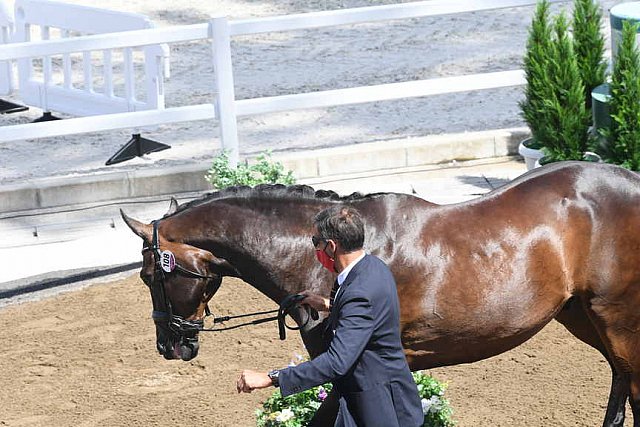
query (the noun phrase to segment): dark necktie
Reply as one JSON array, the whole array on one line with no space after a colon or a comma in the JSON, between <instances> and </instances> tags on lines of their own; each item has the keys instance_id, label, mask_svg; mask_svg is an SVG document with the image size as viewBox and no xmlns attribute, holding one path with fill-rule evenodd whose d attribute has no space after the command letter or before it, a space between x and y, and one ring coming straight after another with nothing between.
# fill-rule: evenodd
<instances>
[{"instance_id":1,"label":"dark necktie","mask_svg":"<svg viewBox=\"0 0 640 427\"><path fill-rule=\"evenodd\" d=\"M339 287L339 286L337 279L334 283L334 284L330 293L329 306L329 310L331 313L333 306L334 300Z\"/></svg>"}]
</instances>

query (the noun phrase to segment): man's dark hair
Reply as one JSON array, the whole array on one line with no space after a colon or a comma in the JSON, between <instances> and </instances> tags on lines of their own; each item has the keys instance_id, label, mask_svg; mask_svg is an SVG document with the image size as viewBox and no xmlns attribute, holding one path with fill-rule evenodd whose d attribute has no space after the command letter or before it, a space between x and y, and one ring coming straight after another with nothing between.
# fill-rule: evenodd
<instances>
[{"instance_id":1,"label":"man's dark hair","mask_svg":"<svg viewBox=\"0 0 640 427\"><path fill-rule=\"evenodd\" d=\"M358 211L351 207L338 205L326 209L316 214L313 221L319 233L319 237L324 239L337 241L345 252L352 252L362 248L364 244L364 223Z\"/></svg>"}]
</instances>

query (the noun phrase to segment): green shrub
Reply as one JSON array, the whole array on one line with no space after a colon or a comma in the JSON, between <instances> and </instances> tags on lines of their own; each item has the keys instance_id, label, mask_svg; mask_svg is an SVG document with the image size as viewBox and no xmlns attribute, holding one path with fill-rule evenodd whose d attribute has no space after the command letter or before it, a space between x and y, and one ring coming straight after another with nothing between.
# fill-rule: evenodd
<instances>
[{"instance_id":1,"label":"green shrub","mask_svg":"<svg viewBox=\"0 0 640 427\"><path fill-rule=\"evenodd\" d=\"M640 170L640 54L636 45L636 34L639 27L627 21L623 23L622 38L616 56L610 86L611 96L609 105L611 120L611 128L600 130L608 141L608 150L604 154L606 161L618 164L626 168L636 171Z\"/></svg>"},{"instance_id":2,"label":"green shrub","mask_svg":"<svg viewBox=\"0 0 640 427\"><path fill-rule=\"evenodd\" d=\"M283 398L279 390L276 390L268 400L264 402L262 409L256 410L257 427L303 427L308 425L317 410L325 399L332 388L332 384L325 384L325 385L317 387Z\"/></svg>"},{"instance_id":3,"label":"green shrub","mask_svg":"<svg viewBox=\"0 0 640 427\"><path fill-rule=\"evenodd\" d=\"M542 141L547 151L547 155L552 161L569 160L581 160L588 147L588 130L591 118L589 112L585 109L584 92L584 87L578 66L577 58L574 54L572 41L569 35L567 22L563 12L554 19L554 31L553 46L548 64L549 79L551 84L549 97L544 100L545 116L544 121L553 131L549 132Z\"/></svg>"},{"instance_id":4,"label":"green shrub","mask_svg":"<svg viewBox=\"0 0 640 427\"><path fill-rule=\"evenodd\" d=\"M269 183L292 184L296 182L292 171L285 171L283 165L279 162L271 160L271 152L262 153L258 156L254 165L247 162L239 164L236 168L230 167L228 154L223 151L213 159L212 167L206 172L205 179L218 189L223 189L232 186L242 185L253 186L264 183Z\"/></svg>"},{"instance_id":5,"label":"green shrub","mask_svg":"<svg viewBox=\"0 0 640 427\"><path fill-rule=\"evenodd\" d=\"M284 398L277 389L268 400L264 402L263 407L256 411L257 427L306 427L332 387L330 383ZM418 391L421 398L424 417L424 427L449 427L455 425L451 418L452 412L448 401L444 396L446 385L440 382L423 372L414 372L413 377L417 385Z\"/></svg>"},{"instance_id":6,"label":"green shrub","mask_svg":"<svg viewBox=\"0 0 640 427\"><path fill-rule=\"evenodd\" d=\"M602 13L595 0L575 0L573 19L573 39L570 35L569 26L564 13L560 13L551 23L548 0L540 0L537 5L534 17L531 23L523 65L526 77L525 99L520 103L521 113L530 128L533 139L544 150L547 162L565 160L581 160L590 147L589 128L591 124L591 91L604 81L606 68L604 56L604 38L600 31Z\"/></svg>"},{"instance_id":7,"label":"green shrub","mask_svg":"<svg viewBox=\"0 0 640 427\"><path fill-rule=\"evenodd\" d=\"M547 135L551 134L553 130L548 122L546 117L545 100L549 97L551 84L548 71L548 62L552 48L552 32L549 23L549 4L547 0L542 0L537 3L536 10L529 31L526 50L523 63L527 84L525 88L525 99L520 103L521 113L531 132L535 142L545 141Z\"/></svg>"},{"instance_id":8,"label":"green shrub","mask_svg":"<svg viewBox=\"0 0 640 427\"><path fill-rule=\"evenodd\" d=\"M426 374L422 371L413 373L413 378L417 385L418 391L422 401L422 406L424 417L424 422L423 427L448 427L456 425L452 419L452 410L448 401L444 396L446 389L446 384L440 382L429 375Z\"/></svg>"},{"instance_id":9,"label":"green shrub","mask_svg":"<svg viewBox=\"0 0 640 427\"><path fill-rule=\"evenodd\" d=\"M602 11L597 1L591 0L574 0L574 7L572 27L573 31L574 49L580 73L584 86L585 108L591 111L591 93L594 89L605 81L607 64L605 57L605 38L601 30L602 16Z\"/></svg>"}]
</instances>

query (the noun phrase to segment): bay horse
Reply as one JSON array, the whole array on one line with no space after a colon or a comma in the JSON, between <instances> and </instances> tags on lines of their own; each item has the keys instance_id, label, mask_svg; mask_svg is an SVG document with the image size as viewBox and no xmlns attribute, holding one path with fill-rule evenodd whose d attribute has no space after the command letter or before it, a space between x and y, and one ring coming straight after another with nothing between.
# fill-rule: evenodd
<instances>
[{"instance_id":1,"label":"bay horse","mask_svg":"<svg viewBox=\"0 0 640 427\"><path fill-rule=\"evenodd\" d=\"M579 339L600 351L611 365L613 381L603 426L623 426L627 396L634 415L634 426L640 427L640 202L640 176L616 166L583 162L560 162L536 169L477 199L458 204L437 205L411 195L387 193L339 197L336 193L299 185L286 187L276 185L232 188L213 193L178 207L149 225L122 214L124 221L144 242L141 278L151 289L158 351L166 357L188 360L196 356L198 337L209 301L225 276L239 277L279 304L286 296L308 289L328 297L334 279L316 260L311 240L313 215L336 203L351 205L363 214L366 229L365 250L387 262L395 277L401 309L402 342L412 371L476 361L505 352L524 342L555 318ZM299 307L292 315L302 325L301 336L312 358L323 351L321 336L323 316L303 323L304 309ZM334 408L322 407L318 416L330 415Z\"/></svg>"}]
</instances>

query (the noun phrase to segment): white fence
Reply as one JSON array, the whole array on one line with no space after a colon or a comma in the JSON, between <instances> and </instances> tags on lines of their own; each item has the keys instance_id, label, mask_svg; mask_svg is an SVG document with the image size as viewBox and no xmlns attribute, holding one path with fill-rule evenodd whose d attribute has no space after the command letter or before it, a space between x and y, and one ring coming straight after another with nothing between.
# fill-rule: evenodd
<instances>
[{"instance_id":1,"label":"white fence","mask_svg":"<svg viewBox=\"0 0 640 427\"><path fill-rule=\"evenodd\" d=\"M0 45L9 43L11 35L13 31L13 13L10 12L5 2L0 2ZM13 72L11 63L8 61L0 61L0 95L7 95L13 91Z\"/></svg>"},{"instance_id":2,"label":"white fence","mask_svg":"<svg viewBox=\"0 0 640 427\"><path fill-rule=\"evenodd\" d=\"M133 47L126 47L120 53L108 48L102 51L85 50L73 58L69 52L62 54L61 61L53 61L51 56L44 56L41 63L34 58L23 58L18 60L19 92L20 99L28 105L39 107L45 111L56 111L78 116L97 115L121 112L164 108L164 63L169 51L167 45L153 45L144 48L140 58L136 58ZM33 42L55 38L68 38L82 35L99 34L153 28L152 22L144 15L76 5L47 0L15 0L15 32L12 42ZM144 69L144 88L137 88L135 71L136 65ZM120 71L114 76L114 70Z\"/></svg>"},{"instance_id":3,"label":"white fence","mask_svg":"<svg viewBox=\"0 0 640 427\"><path fill-rule=\"evenodd\" d=\"M278 31L284 31L448 14L535 5L533 0L432 0L428 1L256 19L230 21L223 17L214 18L207 24L202 24L87 36L61 40L47 40L36 43L19 43L0 46L0 61L46 56L91 50L110 49L207 39L212 41L216 97L211 103L169 108L159 111L154 110L69 119L62 122L51 122L9 126L1 129L0 142L161 124L196 120L217 119L220 125L222 146L230 151L230 161L235 164L238 159L237 117L279 111L360 103L521 85L525 82L523 70L517 70L414 81L307 93L239 100L235 100L230 40L231 36Z\"/></svg>"}]
</instances>

